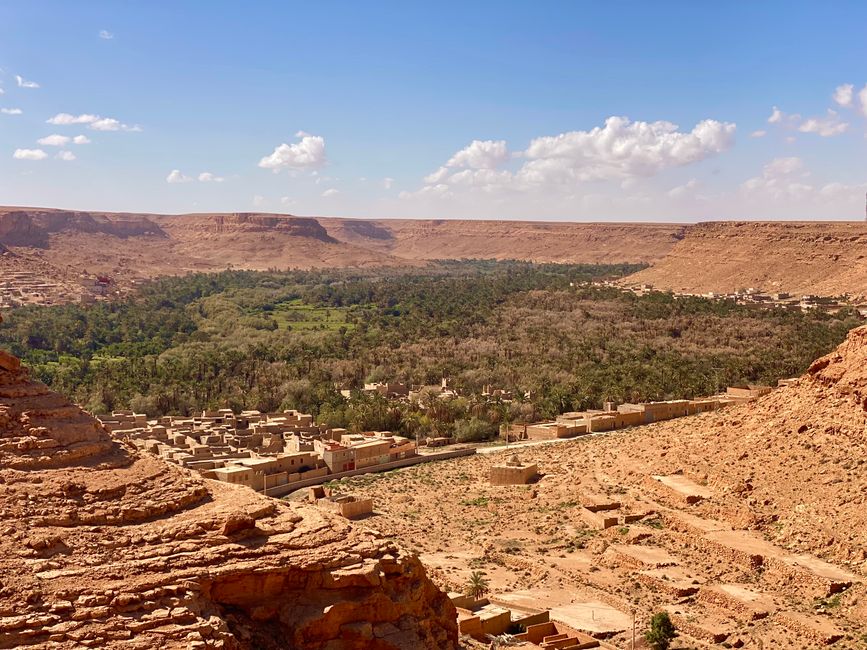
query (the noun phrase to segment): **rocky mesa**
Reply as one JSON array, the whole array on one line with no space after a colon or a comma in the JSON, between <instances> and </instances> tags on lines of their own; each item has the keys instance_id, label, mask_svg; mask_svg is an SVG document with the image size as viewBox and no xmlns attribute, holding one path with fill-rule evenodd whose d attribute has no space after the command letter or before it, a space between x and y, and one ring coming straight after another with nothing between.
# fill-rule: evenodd
<instances>
[{"instance_id":1,"label":"rocky mesa","mask_svg":"<svg viewBox=\"0 0 867 650\"><path fill-rule=\"evenodd\" d=\"M680 292L703 293L707 292L730 293L743 288L753 287L768 292L787 292L799 295L808 294L831 296L846 294L867 295L867 222L708 222L687 227L681 240L651 266L627 278L627 284L648 283L659 289Z\"/></svg>"},{"instance_id":2,"label":"rocky mesa","mask_svg":"<svg viewBox=\"0 0 867 650\"><path fill-rule=\"evenodd\" d=\"M95 419L30 377L15 357L0 353L0 648L24 647L213 648L380 649L414 648L457 649L456 613L448 598L431 583L418 559L374 531L364 529L313 508L271 500L245 488L209 481L113 440Z\"/></svg>"}]
</instances>

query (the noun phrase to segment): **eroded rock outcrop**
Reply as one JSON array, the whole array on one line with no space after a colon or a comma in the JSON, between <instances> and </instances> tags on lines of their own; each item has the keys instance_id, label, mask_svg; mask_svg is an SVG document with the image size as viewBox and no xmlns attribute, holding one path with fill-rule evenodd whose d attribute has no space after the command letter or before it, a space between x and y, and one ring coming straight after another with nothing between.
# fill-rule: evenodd
<instances>
[{"instance_id":1,"label":"eroded rock outcrop","mask_svg":"<svg viewBox=\"0 0 867 650\"><path fill-rule=\"evenodd\" d=\"M113 441L94 419L45 386L31 380L14 357L0 354L0 649L24 646L156 648L320 648L332 650L418 648L457 648L456 615L447 597L432 584L419 561L390 540L314 509L267 499L247 489L214 482Z\"/></svg>"},{"instance_id":2,"label":"eroded rock outcrop","mask_svg":"<svg viewBox=\"0 0 867 650\"><path fill-rule=\"evenodd\" d=\"M36 209L0 210L0 242L7 245L43 248L49 248L51 235L59 232L95 234L99 233L120 238L135 237L148 237L165 238L166 234L160 227L145 215L107 214L62 210Z\"/></svg>"}]
</instances>

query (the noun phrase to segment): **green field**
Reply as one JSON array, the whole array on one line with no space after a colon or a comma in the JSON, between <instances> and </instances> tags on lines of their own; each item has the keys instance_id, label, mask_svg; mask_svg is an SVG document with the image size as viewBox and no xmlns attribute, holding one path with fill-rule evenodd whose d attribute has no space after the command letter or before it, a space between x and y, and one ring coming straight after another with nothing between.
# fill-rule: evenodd
<instances>
[{"instance_id":1,"label":"green field","mask_svg":"<svg viewBox=\"0 0 867 650\"><path fill-rule=\"evenodd\" d=\"M307 330L321 330L335 331L344 326L348 331L354 329L354 323L347 321L347 314L351 308L339 307L320 307L303 303L301 299L296 299L275 305L274 311L270 313L271 318L276 321L280 330L302 331Z\"/></svg>"}]
</instances>

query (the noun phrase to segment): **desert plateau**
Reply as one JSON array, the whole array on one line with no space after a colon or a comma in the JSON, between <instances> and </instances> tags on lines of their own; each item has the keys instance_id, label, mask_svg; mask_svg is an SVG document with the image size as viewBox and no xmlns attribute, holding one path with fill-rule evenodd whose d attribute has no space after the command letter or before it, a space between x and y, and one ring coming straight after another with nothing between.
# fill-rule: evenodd
<instances>
[{"instance_id":1,"label":"desert plateau","mask_svg":"<svg viewBox=\"0 0 867 650\"><path fill-rule=\"evenodd\" d=\"M277 0L185 2L2 0L0 4L0 650L867 650L867 72L867 5L848 0L703 3L666 0L417 3Z\"/></svg>"}]
</instances>

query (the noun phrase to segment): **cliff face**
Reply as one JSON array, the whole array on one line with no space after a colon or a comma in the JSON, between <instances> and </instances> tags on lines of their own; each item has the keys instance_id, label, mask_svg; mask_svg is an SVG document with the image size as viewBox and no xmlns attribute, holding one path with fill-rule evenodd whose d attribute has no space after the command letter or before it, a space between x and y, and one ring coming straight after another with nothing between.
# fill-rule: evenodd
<instances>
[{"instance_id":1,"label":"cliff face","mask_svg":"<svg viewBox=\"0 0 867 650\"><path fill-rule=\"evenodd\" d=\"M0 648L55 644L51 647L196 648L281 648L346 650L416 648L457 648L456 612L447 597L431 583L419 561L389 540L310 507L296 506L262 497L251 490L210 481L113 440L92 417L30 378L14 358L2 352L0 362Z\"/></svg>"},{"instance_id":2,"label":"cliff face","mask_svg":"<svg viewBox=\"0 0 867 650\"><path fill-rule=\"evenodd\" d=\"M649 283L660 289L693 292L732 292L740 288L753 287L770 292L787 292L799 294L836 295L848 292L867 294L867 224L860 222L720 222L697 224L686 229L683 239L651 267L629 277L627 283Z\"/></svg>"},{"instance_id":3,"label":"cliff face","mask_svg":"<svg viewBox=\"0 0 867 650\"><path fill-rule=\"evenodd\" d=\"M314 218L251 213L234 213L232 214L200 215L191 215L175 218L162 217L162 222L170 226L177 237L182 238L197 233L204 235L223 234L227 235L244 233L277 234L283 236L308 238L334 244L337 240L329 236L325 228Z\"/></svg>"},{"instance_id":4,"label":"cliff face","mask_svg":"<svg viewBox=\"0 0 867 650\"><path fill-rule=\"evenodd\" d=\"M321 222L335 238L408 260L465 259L515 259L542 262L573 263L650 263L661 259L682 236L683 226L658 224L531 222L476 220L360 220L320 218Z\"/></svg>"},{"instance_id":5,"label":"cliff face","mask_svg":"<svg viewBox=\"0 0 867 650\"><path fill-rule=\"evenodd\" d=\"M51 234L60 232L79 233L101 233L121 238L146 236L165 237L166 235L158 225L143 215L114 215L110 217L102 214L96 213L56 210L22 209L0 211L0 243L12 246L23 246L41 248L49 248Z\"/></svg>"}]
</instances>

